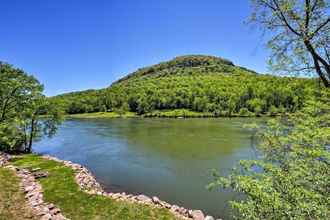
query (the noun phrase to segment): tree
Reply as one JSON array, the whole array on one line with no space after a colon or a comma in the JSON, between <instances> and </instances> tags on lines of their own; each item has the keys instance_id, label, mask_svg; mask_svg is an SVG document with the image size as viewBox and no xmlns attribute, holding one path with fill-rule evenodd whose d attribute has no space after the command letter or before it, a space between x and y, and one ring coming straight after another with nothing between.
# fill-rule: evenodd
<instances>
[{"instance_id":1,"label":"tree","mask_svg":"<svg viewBox=\"0 0 330 220\"><path fill-rule=\"evenodd\" d=\"M254 98L254 99L249 100L247 103L252 111L255 112L256 115L260 115L263 111L265 105L265 101L262 100L258 98Z\"/></svg>"},{"instance_id":2,"label":"tree","mask_svg":"<svg viewBox=\"0 0 330 220\"><path fill-rule=\"evenodd\" d=\"M272 55L270 59L270 65L276 71L280 71L302 73L317 73L319 77L322 81L325 87L330 88L330 8L330 4L328 0L252 0L254 11L251 17L251 21L261 25L272 37L268 42L268 46L272 51Z\"/></svg>"},{"instance_id":3,"label":"tree","mask_svg":"<svg viewBox=\"0 0 330 220\"><path fill-rule=\"evenodd\" d=\"M50 101L42 94L43 86L32 76L27 75L24 71L14 68L10 65L4 63L0 63L0 116L0 150L9 151L9 152L16 151L31 152L33 141L44 134L50 136L54 134L62 118L60 109L55 103Z\"/></svg>"},{"instance_id":4,"label":"tree","mask_svg":"<svg viewBox=\"0 0 330 220\"><path fill-rule=\"evenodd\" d=\"M314 100L309 102L301 112L280 118L270 120L267 127L257 133L261 140L258 151L262 154L259 160L242 160L229 176L225 178L215 174L215 182L209 186L212 187L220 185L221 187L230 188L245 195L244 200L238 201L231 201L231 205L237 212L235 218L240 219L254 220L261 219L329 219L330 215L330 193L329 189L330 177L330 108L329 106L330 92L322 96L322 100Z\"/></svg>"}]
</instances>

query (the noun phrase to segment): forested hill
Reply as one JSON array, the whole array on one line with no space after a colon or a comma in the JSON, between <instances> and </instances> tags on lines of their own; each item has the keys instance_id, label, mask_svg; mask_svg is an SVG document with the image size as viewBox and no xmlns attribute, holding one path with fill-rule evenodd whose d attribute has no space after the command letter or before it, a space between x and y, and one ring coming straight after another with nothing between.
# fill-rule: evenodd
<instances>
[{"instance_id":1,"label":"forested hill","mask_svg":"<svg viewBox=\"0 0 330 220\"><path fill-rule=\"evenodd\" d=\"M247 71L253 73L257 73L242 67L238 67L234 65L231 61L218 57L213 56L195 55L187 55L185 56L180 56L166 62L162 62L158 64L148 67L142 68L118 80L114 84L130 79L152 76L165 76L169 74L176 74L176 75L184 73L191 73L191 71L202 73L226 73L224 72L230 73L234 72L237 68L243 71Z\"/></svg>"},{"instance_id":2,"label":"forested hill","mask_svg":"<svg viewBox=\"0 0 330 220\"><path fill-rule=\"evenodd\" d=\"M138 114L159 115L165 110L184 109L196 112L202 112L208 115L221 116L276 114L282 112L293 112L302 107L303 103L314 93L316 84L315 80L289 77L280 77L269 75L258 74L254 71L234 65L231 61L219 57L196 55L177 57L167 62L163 62L152 66L140 69L113 83L110 87L99 90L89 90L64 94L49 99L59 102L68 114L95 112L115 111L120 113L130 111Z\"/></svg>"}]
</instances>

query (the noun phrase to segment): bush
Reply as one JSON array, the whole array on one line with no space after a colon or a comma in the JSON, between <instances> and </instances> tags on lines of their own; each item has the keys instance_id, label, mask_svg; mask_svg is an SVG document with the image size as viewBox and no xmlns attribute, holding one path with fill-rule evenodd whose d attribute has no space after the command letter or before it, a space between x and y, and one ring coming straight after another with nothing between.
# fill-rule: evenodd
<instances>
[{"instance_id":1,"label":"bush","mask_svg":"<svg viewBox=\"0 0 330 220\"><path fill-rule=\"evenodd\" d=\"M246 108L241 108L239 112L239 116L248 117L246 116L251 116L254 114L251 112Z\"/></svg>"},{"instance_id":2,"label":"bush","mask_svg":"<svg viewBox=\"0 0 330 220\"><path fill-rule=\"evenodd\" d=\"M240 162L239 166L235 168L231 174L225 178L215 174L215 182L209 185L211 188L219 185L225 188L231 188L240 193L245 194L245 199L240 201L231 201L230 204L237 212L234 218L251 220L262 219L330 219L330 193L329 189L330 177L330 107L329 103L330 97L330 93L325 92L324 99L310 102L307 105L301 112L280 118L270 120L267 127L263 129L258 133L261 141L259 148L261 155L261 160L245 160Z\"/></svg>"}]
</instances>

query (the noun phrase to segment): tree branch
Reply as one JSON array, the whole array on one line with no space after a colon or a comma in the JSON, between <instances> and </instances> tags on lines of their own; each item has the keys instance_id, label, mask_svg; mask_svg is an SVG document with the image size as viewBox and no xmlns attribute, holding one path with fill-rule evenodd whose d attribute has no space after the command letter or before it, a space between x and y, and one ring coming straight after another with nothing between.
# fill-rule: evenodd
<instances>
[{"instance_id":1,"label":"tree branch","mask_svg":"<svg viewBox=\"0 0 330 220\"><path fill-rule=\"evenodd\" d=\"M316 29L316 30L312 32L312 33L309 38L310 39L311 39L325 26L330 22L330 17L329 17L317 28Z\"/></svg>"},{"instance_id":2,"label":"tree branch","mask_svg":"<svg viewBox=\"0 0 330 220\"><path fill-rule=\"evenodd\" d=\"M274 12L278 11L280 14L280 18L291 31L298 36L302 37L301 36L301 33L297 32L289 23L286 18L277 1L278 0L273 0L274 5L275 3L276 9L275 7L276 11Z\"/></svg>"},{"instance_id":3,"label":"tree branch","mask_svg":"<svg viewBox=\"0 0 330 220\"><path fill-rule=\"evenodd\" d=\"M305 36L308 32L309 27L310 13L310 0L305 0Z\"/></svg>"},{"instance_id":4,"label":"tree branch","mask_svg":"<svg viewBox=\"0 0 330 220\"><path fill-rule=\"evenodd\" d=\"M326 47L324 47L325 54L328 60L328 61L330 65L330 55Z\"/></svg>"}]
</instances>

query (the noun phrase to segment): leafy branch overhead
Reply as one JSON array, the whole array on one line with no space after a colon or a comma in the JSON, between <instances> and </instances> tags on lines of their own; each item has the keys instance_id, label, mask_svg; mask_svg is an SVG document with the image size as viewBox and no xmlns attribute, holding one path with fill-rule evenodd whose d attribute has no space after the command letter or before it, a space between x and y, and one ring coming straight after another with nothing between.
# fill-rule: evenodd
<instances>
[{"instance_id":1,"label":"leafy branch overhead","mask_svg":"<svg viewBox=\"0 0 330 220\"><path fill-rule=\"evenodd\" d=\"M272 68L276 71L282 71L289 73L295 72L301 74L311 74L316 73L326 87L330 88L330 4L328 0L252 0L254 11L250 19L251 22L259 24L271 37L267 44L272 51L272 55L269 61Z\"/></svg>"}]
</instances>

